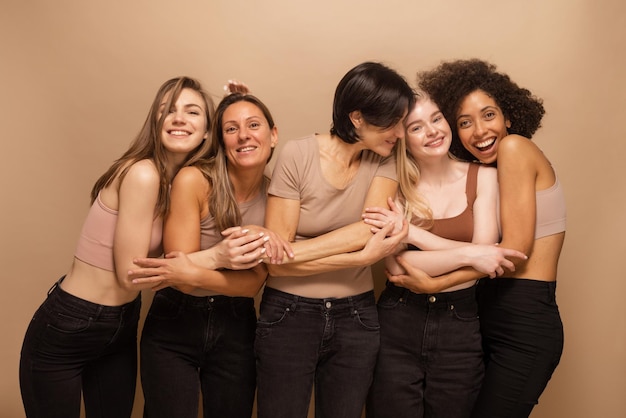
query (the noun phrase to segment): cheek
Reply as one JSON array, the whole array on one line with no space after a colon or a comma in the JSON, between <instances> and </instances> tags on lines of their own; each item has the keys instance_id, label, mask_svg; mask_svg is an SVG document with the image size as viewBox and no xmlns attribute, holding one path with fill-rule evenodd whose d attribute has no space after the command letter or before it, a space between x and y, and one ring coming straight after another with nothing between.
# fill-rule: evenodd
<instances>
[{"instance_id":1,"label":"cheek","mask_svg":"<svg viewBox=\"0 0 626 418\"><path fill-rule=\"evenodd\" d=\"M464 147L469 149L471 147L471 143L470 139L471 137L471 133L467 130L463 130L465 131L460 131L458 135L461 143Z\"/></svg>"}]
</instances>

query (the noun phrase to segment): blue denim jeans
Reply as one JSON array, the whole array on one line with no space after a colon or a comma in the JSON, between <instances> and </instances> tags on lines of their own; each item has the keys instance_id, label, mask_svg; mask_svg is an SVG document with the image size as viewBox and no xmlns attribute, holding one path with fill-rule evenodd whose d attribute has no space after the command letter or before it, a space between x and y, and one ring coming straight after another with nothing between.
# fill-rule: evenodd
<instances>
[{"instance_id":1,"label":"blue denim jeans","mask_svg":"<svg viewBox=\"0 0 626 418\"><path fill-rule=\"evenodd\" d=\"M26 333L21 353L20 366L20 387L27 418L79 418L82 391L87 417L114 418L130 417L135 394L137 359L137 329L141 305L140 296L134 301L121 306L105 306L92 303L69 294L58 287L64 276L49 290L47 298L35 313Z\"/></svg>"},{"instance_id":2,"label":"blue denim jeans","mask_svg":"<svg viewBox=\"0 0 626 418\"><path fill-rule=\"evenodd\" d=\"M144 417L183 418L197 418L200 390L202 395L204 417L232 417L251 418L256 383L254 349L256 315L253 298L220 296L200 297L186 295L170 287L156 293L144 325L141 341L141 378L145 401Z\"/></svg>"},{"instance_id":3,"label":"blue denim jeans","mask_svg":"<svg viewBox=\"0 0 626 418\"><path fill-rule=\"evenodd\" d=\"M379 326L373 291L340 299L312 299L286 293L267 287L263 294L257 326L255 346L257 361L258 388L257 401L259 418L306 418L313 386L315 387L315 417L320 418L360 418L371 381L379 345Z\"/></svg>"},{"instance_id":4,"label":"blue denim jeans","mask_svg":"<svg viewBox=\"0 0 626 418\"><path fill-rule=\"evenodd\" d=\"M456 291L433 294L415 294L404 288L389 283L379 298L378 307L381 330L381 345L373 383L368 399L367 418L381 418L424 417L455 418L469 417L480 387L484 372L481 340L475 295L475 287Z\"/></svg>"},{"instance_id":5,"label":"blue denim jeans","mask_svg":"<svg viewBox=\"0 0 626 418\"><path fill-rule=\"evenodd\" d=\"M500 417L515 418L528 417L552 375L560 360L564 344L563 328L555 298L556 282L548 282L524 279L500 278L496 279L482 279L478 286L478 302L485 357L486 372L484 381L472 416L478 418Z\"/></svg>"}]
</instances>

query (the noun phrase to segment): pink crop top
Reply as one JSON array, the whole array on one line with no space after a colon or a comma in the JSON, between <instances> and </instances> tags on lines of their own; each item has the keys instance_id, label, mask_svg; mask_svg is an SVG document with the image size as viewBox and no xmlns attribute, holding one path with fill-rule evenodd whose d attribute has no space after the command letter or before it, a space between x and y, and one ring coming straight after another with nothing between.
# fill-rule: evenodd
<instances>
[{"instance_id":1,"label":"pink crop top","mask_svg":"<svg viewBox=\"0 0 626 418\"><path fill-rule=\"evenodd\" d=\"M566 207L564 193L559 181L557 177L554 185L547 189L536 192L536 218L535 239L536 239L566 231Z\"/></svg>"},{"instance_id":2,"label":"pink crop top","mask_svg":"<svg viewBox=\"0 0 626 418\"><path fill-rule=\"evenodd\" d=\"M84 262L99 268L110 271L115 271L114 262L113 245L118 213L118 211L110 209L104 205L98 195L97 199L92 205L89 211L81 232L75 253L75 257ZM163 223L161 218L157 218L153 223L151 238L148 256L155 257L162 254L162 233Z\"/></svg>"}]
</instances>

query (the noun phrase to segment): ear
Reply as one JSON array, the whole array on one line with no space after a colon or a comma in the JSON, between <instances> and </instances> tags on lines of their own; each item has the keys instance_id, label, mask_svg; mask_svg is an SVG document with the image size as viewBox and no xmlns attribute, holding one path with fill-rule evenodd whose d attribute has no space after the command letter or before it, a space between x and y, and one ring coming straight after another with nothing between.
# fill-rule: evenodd
<instances>
[{"instance_id":1,"label":"ear","mask_svg":"<svg viewBox=\"0 0 626 418\"><path fill-rule=\"evenodd\" d=\"M509 119L506 119L505 121L505 125L507 129L510 129L511 127L511 123Z\"/></svg>"},{"instance_id":2,"label":"ear","mask_svg":"<svg viewBox=\"0 0 626 418\"><path fill-rule=\"evenodd\" d=\"M351 121L355 128L360 128L360 127L363 123L363 118L361 112L358 110L350 112L349 117Z\"/></svg>"},{"instance_id":3,"label":"ear","mask_svg":"<svg viewBox=\"0 0 626 418\"><path fill-rule=\"evenodd\" d=\"M278 129L275 125L271 130L270 136L271 140L271 148L273 148L277 145L278 141Z\"/></svg>"}]
</instances>

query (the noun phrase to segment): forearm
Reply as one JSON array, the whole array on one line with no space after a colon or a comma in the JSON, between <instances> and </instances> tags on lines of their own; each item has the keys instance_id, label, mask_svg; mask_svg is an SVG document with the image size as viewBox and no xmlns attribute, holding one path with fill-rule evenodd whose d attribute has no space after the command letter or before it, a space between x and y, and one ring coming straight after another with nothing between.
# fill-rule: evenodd
<instances>
[{"instance_id":1,"label":"forearm","mask_svg":"<svg viewBox=\"0 0 626 418\"><path fill-rule=\"evenodd\" d=\"M469 244L465 243L465 247L452 248L447 250L427 251L405 251L403 256L410 264L422 270L432 277L439 276L470 265L469 261L465 255L464 248Z\"/></svg>"},{"instance_id":2,"label":"forearm","mask_svg":"<svg viewBox=\"0 0 626 418\"><path fill-rule=\"evenodd\" d=\"M315 260L319 260L336 255L357 251L363 248L372 234L368 225L361 221L354 223L313 238L291 243L294 254L294 258L284 258L283 267L286 263L295 264L300 264Z\"/></svg>"},{"instance_id":3,"label":"forearm","mask_svg":"<svg viewBox=\"0 0 626 418\"><path fill-rule=\"evenodd\" d=\"M295 263L277 264L267 265L270 275L276 277L289 276L300 277L309 276L314 274L325 273L352 267L358 267L366 265L373 264L363 259L359 251L346 253L338 254L313 260Z\"/></svg>"},{"instance_id":4,"label":"forearm","mask_svg":"<svg viewBox=\"0 0 626 418\"><path fill-rule=\"evenodd\" d=\"M217 260L215 246L207 249L187 254L190 260L196 265L205 269L214 270L221 268L222 267L217 264Z\"/></svg>"},{"instance_id":5,"label":"forearm","mask_svg":"<svg viewBox=\"0 0 626 418\"><path fill-rule=\"evenodd\" d=\"M433 278L433 281L437 283L437 291L442 291L449 288L465 283L475 281L485 277L485 274L482 273L469 267L463 267L452 272L442 275Z\"/></svg>"},{"instance_id":6,"label":"forearm","mask_svg":"<svg viewBox=\"0 0 626 418\"><path fill-rule=\"evenodd\" d=\"M236 271L228 270L212 270L199 267L197 272L188 283L194 287L211 291L221 295L231 296L254 297L258 292L264 283L267 276L267 271L264 266L260 266L247 270Z\"/></svg>"},{"instance_id":7,"label":"forearm","mask_svg":"<svg viewBox=\"0 0 626 418\"><path fill-rule=\"evenodd\" d=\"M409 244L411 244L421 249L430 251L443 250L460 247L468 244L466 242L456 241L443 238L415 225L410 225L409 229L409 233L405 241Z\"/></svg>"}]
</instances>

